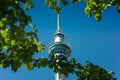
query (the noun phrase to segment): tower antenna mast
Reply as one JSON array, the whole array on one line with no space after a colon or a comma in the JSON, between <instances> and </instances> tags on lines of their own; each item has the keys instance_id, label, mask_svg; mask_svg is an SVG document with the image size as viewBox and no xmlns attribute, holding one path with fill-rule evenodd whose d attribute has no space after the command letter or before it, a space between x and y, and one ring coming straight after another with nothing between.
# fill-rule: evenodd
<instances>
[{"instance_id":1,"label":"tower antenna mast","mask_svg":"<svg viewBox=\"0 0 120 80\"><path fill-rule=\"evenodd\" d=\"M60 10L58 14L57 12L57 30L60 30ZM57 0L57 6L60 7L60 3L59 0Z\"/></svg>"},{"instance_id":2,"label":"tower antenna mast","mask_svg":"<svg viewBox=\"0 0 120 80\"><path fill-rule=\"evenodd\" d=\"M60 30L60 13L58 13L57 16L57 30Z\"/></svg>"}]
</instances>

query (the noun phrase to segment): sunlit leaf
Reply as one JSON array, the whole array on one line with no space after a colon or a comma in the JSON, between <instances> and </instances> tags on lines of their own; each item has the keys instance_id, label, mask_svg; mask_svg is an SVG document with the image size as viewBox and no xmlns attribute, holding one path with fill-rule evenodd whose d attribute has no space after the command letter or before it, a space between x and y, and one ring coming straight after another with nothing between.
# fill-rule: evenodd
<instances>
[{"instance_id":1,"label":"sunlit leaf","mask_svg":"<svg viewBox=\"0 0 120 80\"><path fill-rule=\"evenodd\" d=\"M14 40L13 41L12 39L11 44L13 47L16 43L16 41Z\"/></svg>"},{"instance_id":2,"label":"sunlit leaf","mask_svg":"<svg viewBox=\"0 0 120 80\"><path fill-rule=\"evenodd\" d=\"M4 25L3 21L0 21L0 27L2 28Z\"/></svg>"}]
</instances>

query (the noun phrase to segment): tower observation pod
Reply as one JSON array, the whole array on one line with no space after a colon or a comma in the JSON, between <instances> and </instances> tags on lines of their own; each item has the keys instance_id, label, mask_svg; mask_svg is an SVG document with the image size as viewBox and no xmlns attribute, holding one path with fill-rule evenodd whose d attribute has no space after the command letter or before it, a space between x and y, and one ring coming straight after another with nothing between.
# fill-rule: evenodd
<instances>
[{"instance_id":1,"label":"tower observation pod","mask_svg":"<svg viewBox=\"0 0 120 80\"><path fill-rule=\"evenodd\" d=\"M58 16L58 20L57 18L58 26L58 27L55 34L54 35L54 41L48 48L48 52L50 56L51 54L55 56L54 57L58 60L60 59L57 57L62 57L63 56L67 58L69 57L71 53L71 49L69 45L68 44L64 42L65 37L64 33L60 30L59 21L59 14ZM62 74L58 72L56 73L55 74L55 80L65 80L65 76ZM57 67L60 68L60 66Z\"/></svg>"}]
</instances>

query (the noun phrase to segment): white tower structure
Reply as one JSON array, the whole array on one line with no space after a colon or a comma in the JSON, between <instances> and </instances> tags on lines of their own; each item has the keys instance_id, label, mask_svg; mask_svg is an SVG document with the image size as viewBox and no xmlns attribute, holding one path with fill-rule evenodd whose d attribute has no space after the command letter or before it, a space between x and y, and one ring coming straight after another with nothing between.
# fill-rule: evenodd
<instances>
[{"instance_id":1,"label":"white tower structure","mask_svg":"<svg viewBox=\"0 0 120 80\"><path fill-rule=\"evenodd\" d=\"M59 58L57 57L65 56L66 58L70 56L71 52L71 49L69 45L64 42L65 37L64 33L60 30L60 17L58 13L57 17L58 15L57 20L57 30L55 34L54 35L54 42L49 46L48 51L49 54L53 54L55 58L59 60ZM55 80L65 80L65 76L62 74L58 72L59 73L55 73ZM60 66L57 67L60 68Z\"/></svg>"}]
</instances>

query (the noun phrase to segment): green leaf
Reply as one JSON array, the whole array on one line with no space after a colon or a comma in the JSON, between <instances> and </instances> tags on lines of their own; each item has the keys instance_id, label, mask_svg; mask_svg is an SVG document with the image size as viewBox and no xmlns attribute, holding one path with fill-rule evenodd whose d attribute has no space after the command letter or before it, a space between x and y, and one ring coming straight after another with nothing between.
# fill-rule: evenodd
<instances>
[{"instance_id":1,"label":"green leaf","mask_svg":"<svg viewBox=\"0 0 120 80\"><path fill-rule=\"evenodd\" d=\"M13 58L11 61L11 68L15 73L21 65L21 64L18 58L16 57L17 58Z\"/></svg>"},{"instance_id":2,"label":"green leaf","mask_svg":"<svg viewBox=\"0 0 120 80\"><path fill-rule=\"evenodd\" d=\"M101 19L101 15L98 13L95 14L95 19L98 21L102 20Z\"/></svg>"},{"instance_id":3,"label":"green leaf","mask_svg":"<svg viewBox=\"0 0 120 80\"><path fill-rule=\"evenodd\" d=\"M43 44L39 43L37 43L38 46L37 51L40 52L44 49L46 48Z\"/></svg>"},{"instance_id":4,"label":"green leaf","mask_svg":"<svg viewBox=\"0 0 120 80\"><path fill-rule=\"evenodd\" d=\"M7 18L2 18L2 21L7 21Z\"/></svg>"},{"instance_id":5,"label":"green leaf","mask_svg":"<svg viewBox=\"0 0 120 80\"><path fill-rule=\"evenodd\" d=\"M117 6L117 11L120 15L120 6Z\"/></svg>"},{"instance_id":6,"label":"green leaf","mask_svg":"<svg viewBox=\"0 0 120 80\"><path fill-rule=\"evenodd\" d=\"M4 60L2 64L0 65L4 68L6 68L10 66L9 61L8 60Z\"/></svg>"},{"instance_id":7,"label":"green leaf","mask_svg":"<svg viewBox=\"0 0 120 80\"><path fill-rule=\"evenodd\" d=\"M4 24L3 21L0 21L0 28L3 28Z\"/></svg>"},{"instance_id":8,"label":"green leaf","mask_svg":"<svg viewBox=\"0 0 120 80\"><path fill-rule=\"evenodd\" d=\"M15 39L11 41L11 45L14 46L16 43Z\"/></svg>"},{"instance_id":9,"label":"green leaf","mask_svg":"<svg viewBox=\"0 0 120 80\"><path fill-rule=\"evenodd\" d=\"M68 1L64 0L61 0L61 1L63 5L64 6L68 5Z\"/></svg>"},{"instance_id":10,"label":"green leaf","mask_svg":"<svg viewBox=\"0 0 120 80\"><path fill-rule=\"evenodd\" d=\"M6 45L2 47L7 50L10 49L10 46Z\"/></svg>"},{"instance_id":11,"label":"green leaf","mask_svg":"<svg viewBox=\"0 0 120 80\"><path fill-rule=\"evenodd\" d=\"M73 3L76 3L82 1L80 0L72 0Z\"/></svg>"},{"instance_id":12,"label":"green leaf","mask_svg":"<svg viewBox=\"0 0 120 80\"><path fill-rule=\"evenodd\" d=\"M34 6L33 2L31 0L27 0L25 5L24 8L26 10L30 9L28 8L33 8Z\"/></svg>"},{"instance_id":13,"label":"green leaf","mask_svg":"<svg viewBox=\"0 0 120 80\"><path fill-rule=\"evenodd\" d=\"M31 23L29 24L32 29L33 27L34 29L35 25Z\"/></svg>"},{"instance_id":14,"label":"green leaf","mask_svg":"<svg viewBox=\"0 0 120 80\"><path fill-rule=\"evenodd\" d=\"M32 68L33 70L33 65L30 63L25 63L24 65L27 70L30 71Z\"/></svg>"},{"instance_id":15,"label":"green leaf","mask_svg":"<svg viewBox=\"0 0 120 80\"><path fill-rule=\"evenodd\" d=\"M97 7L97 3L96 2L92 2L92 6L93 4L96 8Z\"/></svg>"},{"instance_id":16,"label":"green leaf","mask_svg":"<svg viewBox=\"0 0 120 80\"><path fill-rule=\"evenodd\" d=\"M87 6L86 8L85 6L84 12L86 13L87 17L91 17L92 15L90 8Z\"/></svg>"}]
</instances>

